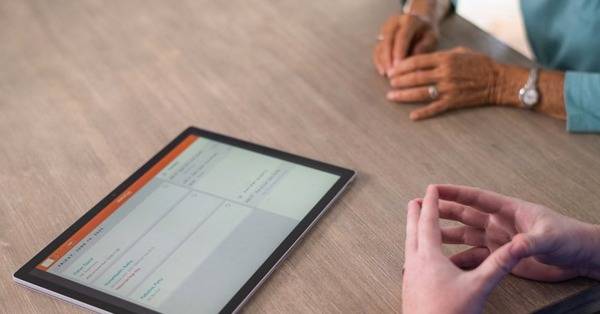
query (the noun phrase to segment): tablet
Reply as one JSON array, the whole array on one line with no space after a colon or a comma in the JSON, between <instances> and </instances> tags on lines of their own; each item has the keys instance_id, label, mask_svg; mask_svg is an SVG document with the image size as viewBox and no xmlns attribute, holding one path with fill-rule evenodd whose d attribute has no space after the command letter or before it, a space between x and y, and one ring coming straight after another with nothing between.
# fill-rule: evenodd
<instances>
[{"instance_id":1,"label":"tablet","mask_svg":"<svg viewBox=\"0 0 600 314\"><path fill-rule=\"evenodd\" d=\"M228 313L238 310L355 177L354 171L191 127L187 129L14 274L15 282L99 312L136 313Z\"/></svg>"}]
</instances>

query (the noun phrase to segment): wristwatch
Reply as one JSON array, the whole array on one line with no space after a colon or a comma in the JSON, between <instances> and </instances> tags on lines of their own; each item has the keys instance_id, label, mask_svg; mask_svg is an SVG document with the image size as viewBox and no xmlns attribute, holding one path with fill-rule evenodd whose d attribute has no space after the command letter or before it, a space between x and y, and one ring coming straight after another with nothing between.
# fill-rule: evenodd
<instances>
[{"instance_id":1,"label":"wristwatch","mask_svg":"<svg viewBox=\"0 0 600 314\"><path fill-rule=\"evenodd\" d=\"M529 77L527 83L519 91L519 99L521 103L525 109L533 109L539 101L540 95L537 86L538 77L539 69L537 68L532 68L529 73Z\"/></svg>"}]
</instances>

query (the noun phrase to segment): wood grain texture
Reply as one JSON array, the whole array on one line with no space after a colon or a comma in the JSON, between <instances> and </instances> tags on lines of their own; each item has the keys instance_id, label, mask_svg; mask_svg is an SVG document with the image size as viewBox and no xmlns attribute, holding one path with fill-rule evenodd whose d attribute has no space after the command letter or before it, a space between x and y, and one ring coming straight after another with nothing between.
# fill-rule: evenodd
<instances>
[{"instance_id":1,"label":"wood grain texture","mask_svg":"<svg viewBox=\"0 0 600 314\"><path fill-rule=\"evenodd\" d=\"M103 1L97 0L1 0L0 11L0 313L76 313L81 309L20 287L12 282L11 274L189 124L359 170L360 176L354 185L245 307L247 313L280 312L321 313L379 313L400 311L405 214L403 209L408 200L422 195L428 182L474 185L537 202L586 221L600 223L600 137L593 135L571 135L564 132L564 123L534 113L502 108L484 108L458 112L413 124L407 117L413 106L392 104L385 101L386 81L377 75L371 63L371 52L380 23L396 9L396 1L276 1L242 0L220 1L192 0L170 1L148 0ZM580 279L557 284L545 284L509 277L491 294L486 312L524 313L586 288L592 282ZM456 16L443 25L443 48L463 44L488 53L501 61L527 65L528 61Z\"/></svg>"}]
</instances>

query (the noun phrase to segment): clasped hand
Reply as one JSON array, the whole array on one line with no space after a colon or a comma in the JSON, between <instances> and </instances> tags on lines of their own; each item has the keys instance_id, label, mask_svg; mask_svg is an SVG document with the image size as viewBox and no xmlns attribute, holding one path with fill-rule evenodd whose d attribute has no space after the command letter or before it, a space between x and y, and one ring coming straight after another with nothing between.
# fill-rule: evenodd
<instances>
[{"instance_id":1,"label":"clasped hand","mask_svg":"<svg viewBox=\"0 0 600 314\"><path fill-rule=\"evenodd\" d=\"M513 105L504 100L502 90L504 74L507 70L505 65L497 63L489 57L466 48L460 47L444 51L432 52L435 48L438 38L437 25L412 15L403 14L391 17L383 26L380 32L380 39L374 50L373 59L378 72L388 78L391 88L386 97L392 101L411 104L418 103L428 104L424 107L413 110L410 114L411 120L419 120L429 118L449 110L494 104L499 105ZM432 86L437 90L434 98L429 90Z\"/></svg>"}]
</instances>

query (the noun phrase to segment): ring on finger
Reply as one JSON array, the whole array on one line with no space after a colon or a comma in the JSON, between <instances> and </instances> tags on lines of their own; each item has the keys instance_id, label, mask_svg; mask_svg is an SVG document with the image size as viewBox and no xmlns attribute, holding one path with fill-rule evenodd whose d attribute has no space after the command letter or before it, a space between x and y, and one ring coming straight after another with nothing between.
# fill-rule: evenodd
<instances>
[{"instance_id":1,"label":"ring on finger","mask_svg":"<svg viewBox=\"0 0 600 314\"><path fill-rule=\"evenodd\" d=\"M428 93L431 100L436 100L439 96L439 91L435 85L430 85L428 88Z\"/></svg>"}]
</instances>

